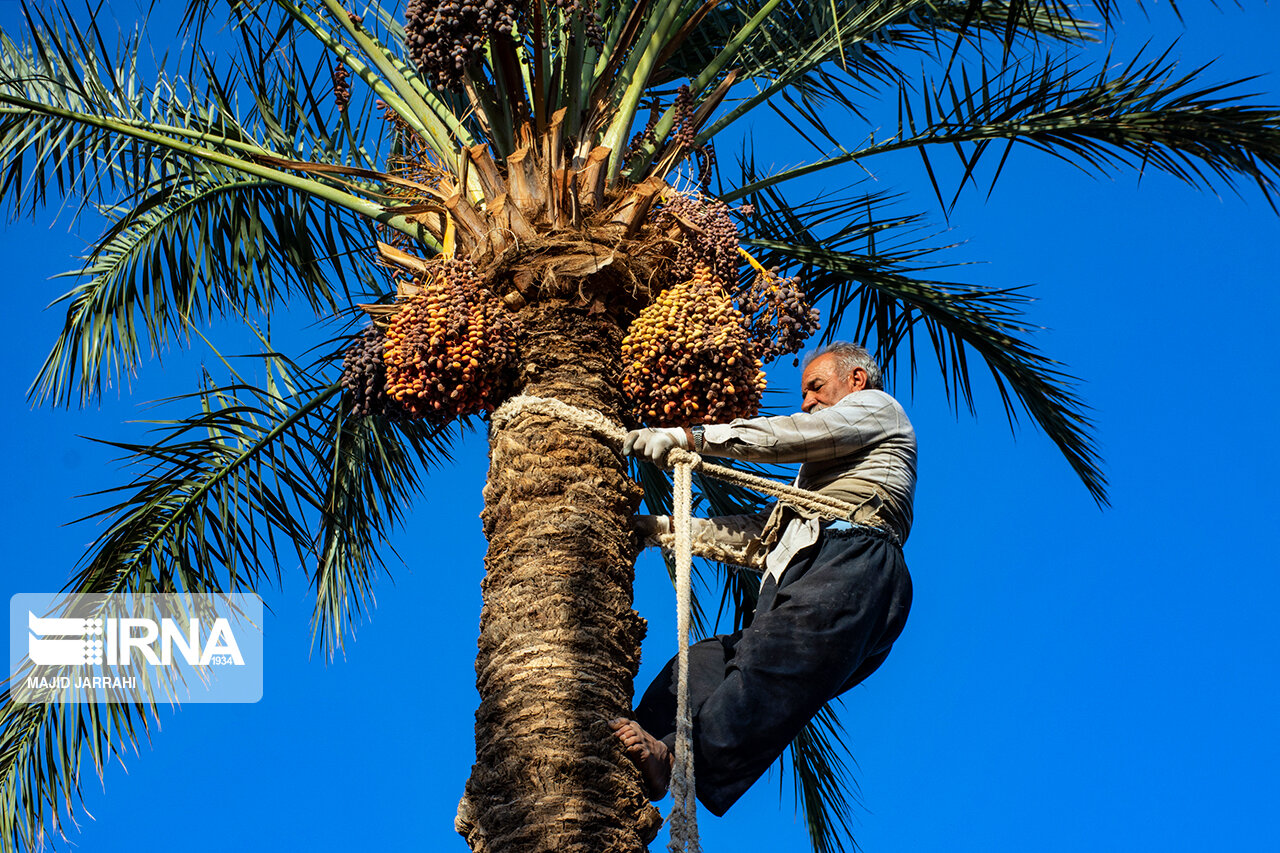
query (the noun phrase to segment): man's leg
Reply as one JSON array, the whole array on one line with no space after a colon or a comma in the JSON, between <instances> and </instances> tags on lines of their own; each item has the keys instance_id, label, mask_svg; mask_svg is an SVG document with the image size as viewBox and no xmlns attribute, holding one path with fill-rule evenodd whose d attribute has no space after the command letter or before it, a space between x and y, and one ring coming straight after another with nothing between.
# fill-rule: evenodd
<instances>
[{"instance_id":1,"label":"man's leg","mask_svg":"<svg viewBox=\"0 0 1280 853\"><path fill-rule=\"evenodd\" d=\"M634 713L634 720L617 719L610 721L610 726L622 741L627 754L641 771L650 800L662 799L668 787L674 751L677 711L676 670L677 658L673 657L649 686ZM690 647L688 682L691 715L696 716L699 707L724 681L733 638L718 636L701 641Z\"/></svg>"},{"instance_id":2,"label":"man's leg","mask_svg":"<svg viewBox=\"0 0 1280 853\"><path fill-rule=\"evenodd\" d=\"M702 704L724 682L738 634L717 636L703 640L690 646L688 679L691 715L696 716ZM636 721L661 740L675 732L677 708L676 681L677 657L673 656L649 686L635 710Z\"/></svg>"},{"instance_id":3,"label":"man's leg","mask_svg":"<svg viewBox=\"0 0 1280 853\"><path fill-rule=\"evenodd\" d=\"M858 531L827 532L816 546L808 550L785 572L781 588L767 590L752 625L740 632L703 641L690 648L690 700L694 721L695 768L698 798L713 814L722 815L763 773L825 703L861 681L880 666L905 624L911 601L911 583L900 550ZM675 725L675 659L671 660L649 688L636 711L637 721L616 720L611 723L639 768L654 799L665 791L670 771Z\"/></svg>"},{"instance_id":4,"label":"man's leg","mask_svg":"<svg viewBox=\"0 0 1280 853\"><path fill-rule=\"evenodd\" d=\"M694 723L695 768L698 797L713 814L722 815L765 771L824 704L870 673L881 661L904 626L911 599L910 579L899 548L855 530L824 533L822 540L787 570L768 610L757 613L751 625L741 633L726 664L724 681L700 704Z\"/></svg>"}]
</instances>

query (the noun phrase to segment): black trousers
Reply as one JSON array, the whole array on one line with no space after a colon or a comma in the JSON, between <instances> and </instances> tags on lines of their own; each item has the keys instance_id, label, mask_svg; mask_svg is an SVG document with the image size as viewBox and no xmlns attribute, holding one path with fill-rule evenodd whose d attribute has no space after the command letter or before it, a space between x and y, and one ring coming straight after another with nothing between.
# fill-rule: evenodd
<instances>
[{"instance_id":1,"label":"black trousers","mask_svg":"<svg viewBox=\"0 0 1280 853\"><path fill-rule=\"evenodd\" d=\"M689 649L689 682L697 797L710 812L720 817L767 770L824 704L861 682L879 667L904 628L912 598L912 583L900 548L856 528L851 530L823 530L817 542L797 555L778 584L766 579L752 623L742 631L701 641ZM635 719L650 733L674 747L676 723L676 659L672 659L649 687L635 711Z\"/></svg>"}]
</instances>

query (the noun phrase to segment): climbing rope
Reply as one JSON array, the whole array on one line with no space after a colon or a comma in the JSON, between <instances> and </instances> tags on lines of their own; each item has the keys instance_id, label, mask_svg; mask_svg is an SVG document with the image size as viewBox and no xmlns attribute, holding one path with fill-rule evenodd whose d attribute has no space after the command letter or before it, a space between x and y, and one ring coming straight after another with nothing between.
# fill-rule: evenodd
<instances>
[{"instance_id":1,"label":"climbing rope","mask_svg":"<svg viewBox=\"0 0 1280 853\"><path fill-rule=\"evenodd\" d=\"M699 853L692 741L692 724L688 692L688 661L691 612L692 537L691 512L693 459L681 459L675 463L673 473L673 509L676 544L675 550L677 605L677 703L675 752L670 782L673 804L670 820L668 850L672 853Z\"/></svg>"},{"instance_id":2,"label":"climbing rope","mask_svg":"<svg viewBox=\"0 0 1280 853\"><path fill-rule=\"evenodd\" d=\"M708 463L696 454L677 448L668 453L667 464L673 466L679 460L688 460L693 468L708 476L771 496L794 508L827 518L846 520L851 517L857 505L832 497L813 492L743 471ZM540 412L597 434L608 441L618 451L626 437L626 430L598 412L581 409L558 400L527 395L521 395L510 399L491 414L491 420L500 427L525 412Z\"/></svg>"},{"instance_id":3,"label":"climbing rope","mask_svg":"<svg viewBox=\"0 0 1280 853\"><path fill-rule=\"evenodd\" d=\"M677 611L677 708L675 752L670 783L673 802L669 828L671 853L699 853L692 743L692 723L688 700L688 661L691 601L692 547L692 472L696 469L709 476L772 496L795 508L833 519L851 519L856 505L734 469L707 463L698 454L676 448L668 452L666 464L673 469L673 527L675 547ZM490 415L492 424L501 427L525 413L541 413L598 435L619 451L626 435L624 429L598 412L585 410L551 398L521 395L509 399Z\"/></svg>"}]
</instances>

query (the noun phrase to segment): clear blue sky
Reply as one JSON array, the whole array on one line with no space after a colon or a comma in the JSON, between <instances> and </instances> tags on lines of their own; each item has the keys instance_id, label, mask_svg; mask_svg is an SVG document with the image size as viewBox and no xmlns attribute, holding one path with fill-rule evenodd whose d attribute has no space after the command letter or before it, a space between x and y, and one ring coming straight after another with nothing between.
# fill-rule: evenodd
<instances>
[{"instance_id":1,"label":"clear blue sky","mask_svg":"<svg viewBox=\"0 0 1280 853\"><path fill-rule=\"evenodd\" d=\"M979 415L954 417L927 369L913 393L899 386L922 442L915 529L906 550L917 593L908 629L882 671L847 696L843 716L859 766L858 839L867 852L1273 850L1280 755L1280 650L1274 616L1280 581L1273 531L1280 460L1274 424L1280 412L1272 334L1280 315L1280 220L1257 195L1214 197L1155 174L1096 180L1034 151L1016 152L991 198L970 192L951 215L949 239L969 241L958 257L990 262L954 275L996 286L1036 284L1032 320L1047 327L1036 342L1084 378L1111 484L1112 508L1100 512L1046 439L1029 427L1011 435L989 383L980 382ZM256 705L191 706L163 716L153 744L106 772L105 789L86 771L88 817L74 841L88 851L130 850L159 841L189 851L402 849L465 850L451 827L455 806L473 759L474 659L484 547L478 515L486 463L484 437L472 434L431 482L432 492L395 543L402 559L377 586L378 606L336 664L308 655L308 593L301 566L285 565L283 589L262 590L269 606L265 697ZM137 439L144 401L194 386L206 350L145 375L132 396L112 395L91 412L31 411L24 395L61 322L58 313L41 309L68 285L48 277L70 267L80 242L63 221L19 224L1 233L9 293L0 395L10 459L3 520L7 553L0 594L57 589L96 530L63 524L98 505L71 497L117 483L110 452L77 436ZM1186 30L1158 3L1147 20L1130 2L1119 57L1149 39L1159 48L1181 35L1176 51L1191 66L1216 57L1215 78L1267 74L1251 87L1280 103L1280 8L1251 1L1220 13L1185 2ZM700 815L705 850L806 850L806 836L774 772L723 819ZM650 621L641 674L642 687L673 649L673 597L659 561L649 554L638 566L637 607ZM908 190L922 209L932 198L917 161L878 164L881 186ZM758 134L759 160L793 163L800 148L768 150ZM0 2L0 25L12 32L18 4ZM777 371L772 386L796 393L794 372ZM160 50L169 31L151 34Z\"/></svg>"}]
</instances>

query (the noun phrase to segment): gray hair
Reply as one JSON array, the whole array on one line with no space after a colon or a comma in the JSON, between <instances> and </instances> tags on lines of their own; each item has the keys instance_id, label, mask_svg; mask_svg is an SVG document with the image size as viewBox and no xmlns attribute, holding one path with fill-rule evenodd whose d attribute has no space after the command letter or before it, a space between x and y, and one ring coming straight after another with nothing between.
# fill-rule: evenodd
<instances>
[{"instance_id":1,"label":"gray hair","mask_svg":"<svg viewBox=\"0 0 1280 853\"><path fill-rule=\"evenodd\" d=\"M806 356L804 363L806 367L816 358L826 355L832 355L842 376L851 375L856 368L862 368L867 373L867 388L883 390L882 374L879 365L867 349L853 343L838 341L822 347Z\"/></svg>"}]
</instances>

